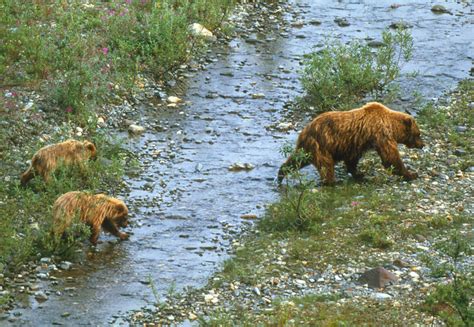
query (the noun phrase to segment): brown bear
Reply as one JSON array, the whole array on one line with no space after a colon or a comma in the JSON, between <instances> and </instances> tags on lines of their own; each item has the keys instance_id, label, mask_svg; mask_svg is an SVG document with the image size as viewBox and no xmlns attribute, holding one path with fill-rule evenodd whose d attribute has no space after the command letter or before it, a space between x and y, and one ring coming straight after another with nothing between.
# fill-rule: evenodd
<instances>
[{"instance_id":1,"label":"brown bear","mask_svg":"<svg viewBox=\"0 0 474 327\"><path fill-rule=\"evenodd\" d=\"M67 227L71 225L73 218L77 215L81 221L85 223L91 227L91 231L90 242L96 246L99 235L102 227L106 231L123 240L128 238L128 235L119 231L118 227L126 227L128 224L128 209L124 202L118 199L101 194L94 195L83 192L74 191L63 194L55 201L53 208L53 232L57 235L62 235Z\"/></svg>"},{"instance_id":2,"label":"brown bear","mask_svg":"<svg viewBox=\"0 0 474 327\"><path fill-rule=\"evenodd\" d=\"M89 159L95 159L97 154L96 148L94 144L88 141L67 140L67 141L43 147L35 153L31 161L31 165L21 176L21 185L25 186L36 174L40 175L47 183L50 175L61 163L67 165L80 164Z\"/></svg>"},{"instance_id":3,"label":"brown bear","mask_svg":"<svg viewBox=\"0 0 474 327\"><path fill-rule=\"evenodd\" d=\"M279 185L290 169L299 169L312 163L318 170L324 184L333 184L335 180L334 166L337 161L344 161L348 172L356 179L363 177L357 171L357 164L364 152L370 149L375 149L381 158L384 168L393 166L395 174L402 176L407 180L417 179L417 174L408 170L404 165L400 157L397 147L398 142L410 148L422 148L424 145L420 137L420 132L414 119L410 115L392 110L377 102L370 102L362 107L348 111L338 111L324 113L318 116L302 130L297 141L296 150L302 150L311 155L305 160L296 160L295 154L291 155L281 167L278 173L278 179Z\"/></svg>"}]
</instances>

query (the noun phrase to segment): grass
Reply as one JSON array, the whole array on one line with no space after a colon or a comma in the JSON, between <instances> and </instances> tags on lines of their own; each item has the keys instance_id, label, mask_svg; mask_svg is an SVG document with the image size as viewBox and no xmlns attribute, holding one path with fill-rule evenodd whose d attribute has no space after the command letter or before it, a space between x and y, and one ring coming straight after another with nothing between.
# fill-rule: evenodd
<instances>
[{"instance_id":1,"label":"grass","mask_svg":"<svg viewBox=\"0 0 474 327\"><path fill-rule=\"evenodd\" d=\"M301 80L305 95L300 101L303 107L313 106L318 113L330 110L345 110L352 108L367 96L376 99L391 90L397 90L393 82L400 76L401 63L411 60L413 45L413 40L408 30L401 29L394 32L386 31L382 32L383 46L375 50L357 40L344 45L339 41L329 41L325 47L308 55L305 62Z\"/></svg>"},{"instance_id":2,"label":"grass","mask_svg":"<svg viewBox=\"0 0 474 327\"><path fill-rule=\"evenodd\" d=\"M332 296L308 295L302 297L292 298L276 303L271 310L261 312L257 318L244 310L231 313L219 312L215 313L210 319L206 320L202 319L199 325L206 326L318 326L378 326L385 324L389 326L412 325L421 322L409 317L413 310L407 310L401 307L394 307L392 303L382 303L370 300L357 304L353 304L344 299Z\"/></svg>"}]
</instances>

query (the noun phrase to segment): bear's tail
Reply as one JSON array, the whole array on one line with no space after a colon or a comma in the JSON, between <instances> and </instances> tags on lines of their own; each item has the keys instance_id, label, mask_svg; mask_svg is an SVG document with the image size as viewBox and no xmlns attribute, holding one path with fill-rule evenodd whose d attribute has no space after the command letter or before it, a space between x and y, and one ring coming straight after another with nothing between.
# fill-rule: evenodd
<instances>
[{"instance_id":1,"label":"bear's tail","mask_svg":"<svg viewBox=\"0 0 474 327\"><path fill-rule=\"evenodd\" d=\"M305 167L311 163L311 159L310 158L300 159L302 158L295 159L295 154L291 154L284 164L282 164L279 170L278 175L278 184L280 185L285 177L292 171L298 170L304 167Z\"/></svg>"},{"instance_id":2,"label":"bear's tail","mask_svg":"<svg viewBox=\"0 0 474 327\"><path fill-rule=\"evenodd\" d=\"M21 179L21 184L22 186L26 186L27 183L35 176L33 167L31 165L21 176L20 181Z\"/></svg>"}]
</instances>

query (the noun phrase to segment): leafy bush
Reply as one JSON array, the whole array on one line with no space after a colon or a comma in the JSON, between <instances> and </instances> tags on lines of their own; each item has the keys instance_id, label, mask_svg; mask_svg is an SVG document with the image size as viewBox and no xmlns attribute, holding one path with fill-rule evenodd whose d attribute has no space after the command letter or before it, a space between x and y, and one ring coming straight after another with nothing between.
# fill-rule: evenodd
<instances>
[{"instance_id":1,"label":"leafy bush","mask_svg":"<svg viewBox=\"0 0 474 327\"><path fill-rule=\"evenodd\" d=\"M359 41L353 41L346 45L338 41L329 42L324 49L310 54L306 60L301 80L306 95L303 101L315 106L319 112L335 109L345 109L350 108L367 95L378 96L381 92L386 91L388 86L400 75L400 64L411 59L413 43L410 33L406 30L399 30L393 34L388 31L382 32L383 46L374 51L367 45L363 44Z\"/></svg>"}]
</instances>

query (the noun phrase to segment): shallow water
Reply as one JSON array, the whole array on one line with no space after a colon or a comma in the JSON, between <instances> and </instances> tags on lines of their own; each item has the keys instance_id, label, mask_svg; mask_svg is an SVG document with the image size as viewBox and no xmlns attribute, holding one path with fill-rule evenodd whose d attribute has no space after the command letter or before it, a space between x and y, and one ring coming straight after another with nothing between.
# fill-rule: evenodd
<instances>
[{"instance_id":1,"label":"shallow water","mask_svg":"<svg viewBox=\"0 0 474 327\"><path fill-rule=\"evenodd\" d=\"M239 231L243 221L240 216L247 213L263 214L263 205L279 197L273 180L283 159L278 152L282 145L295 140L297 132L283 133L268 127L280 121L284 104L301 93L297 78L302 54L309 52L313 45L322 44L328 35L346 40L356 37L380 39L381 31L393 22L401 19L413 25L412 32L415 42L414 59L403 71L418 70L418 77L402 79L404 96L408 98L415 89L426 98L438 97L468 75L474 57L472 27L474 20L470 7L450 1L443 4L455 14L434 15L430 10L433 4L426 1L403 1L404 5L394 10L390 9L391 1L336 1L294 1L294 7L305 24L302 28L291 28L282 35L270 26L265 35L249 33L261 42L246 42L244 38L236 38L227 45L214 46L211 56L215 59L205 70L191 73L184 84L171 91L191 103L178 108L159 109L143 106L137 109L141 112L140 124L150 123L168 128L149 129L143 136L129 139L126 146L139 156L144 171L137 176L126 180L131 192L121 196L131 209L133 224L130 241L115 243L112 237L101 235L102 244L84 260L84 265L58 275L58 285L50 285L51 294L46 302L39 304L32 298L24 309L14 310L22 315L14 325L33 326L49 325L54 322L70 325L96 325L121 324L112 316L145 306L151 306L155 300L149 284L150 279L161 298L174 287L178 291L187 286L202 286L228 255L230 239ZM227 167L236 162L252 163L256 167L251 171L231 172ZM333 22L335 17L346 17L352 25L342 28ZM408 109L410 101L397 103L399 109ZM264 93L264 99L253 99L251 94ZM316 19L322 22L318 27L308 23ZM68 282L67 277L73 277L74 282Z\"/></svg>"}]
</instances>

